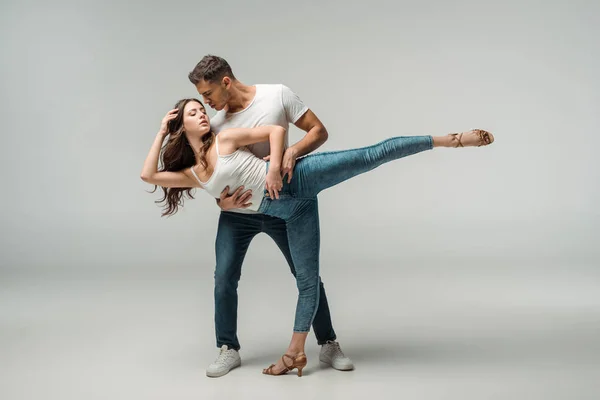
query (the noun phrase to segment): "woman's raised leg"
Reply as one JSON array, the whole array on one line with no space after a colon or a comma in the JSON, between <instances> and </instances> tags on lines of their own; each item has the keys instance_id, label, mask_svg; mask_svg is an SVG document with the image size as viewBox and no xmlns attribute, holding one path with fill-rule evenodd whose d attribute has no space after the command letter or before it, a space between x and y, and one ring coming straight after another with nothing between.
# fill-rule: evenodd
<instances>
[{"instance_id":1,"label":"woman's raised leg","mask_svg":"<svg viewBox=\"0 0 600 400\"><path fill-rule=\"evenodd\" d=\"M489 132L478 130L435 137L429 136L404 136L391 138L374 145L356 149L318 153L309 155L299 160L296 165L292 181L290 185L290 190L296 197L305 198L311 198L316 196L323 190L336 185L346 180L374 169L382 164L438 147L466 147L487 145L495 140Z\"/></svg>"}]
</instances>

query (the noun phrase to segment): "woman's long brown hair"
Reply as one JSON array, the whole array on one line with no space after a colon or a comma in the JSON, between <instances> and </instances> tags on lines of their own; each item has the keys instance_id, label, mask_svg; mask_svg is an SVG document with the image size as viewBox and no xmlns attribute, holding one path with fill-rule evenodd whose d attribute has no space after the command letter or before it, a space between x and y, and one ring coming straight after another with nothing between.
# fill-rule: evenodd
<instances>
[{"instance_id":1,"label":"woman's long brown hair","mask_svg":"<svg viewBox=\"0 0 600 400\"><path fill-rule=\"evenodd\" d=\"M168 140L161 150L160 160L161 166L158 172L171 171L179 171L191 167L196 164L196 158L193 150L184 132L184 110L186 105L191 102L196 102L202 105L199 100L192 98L187 98L179 101L175 104L174 108L178 109L177 117L170 121L167 126ZM167 188L161 186L165 196L159 200L154 202L158 204L164 203L164 208L161 216L169 216L173 215L177 212L179 207L183 205L185 197L193 199L192 188ZM214 136L211 130L202 137L202 146L198 155L199 161L204 169L208 166L206 155L214 140ZM157 190L156 184L154 189L151 193Z\"/></svg>"}]
</instances>

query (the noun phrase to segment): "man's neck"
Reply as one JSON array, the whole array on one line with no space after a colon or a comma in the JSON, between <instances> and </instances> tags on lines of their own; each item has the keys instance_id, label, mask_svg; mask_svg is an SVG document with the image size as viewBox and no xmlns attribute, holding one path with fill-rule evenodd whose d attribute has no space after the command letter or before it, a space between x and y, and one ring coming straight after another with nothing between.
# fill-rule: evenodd
<instances>
[{"instance_id":1,"label":"man's neck","mask_svg":"<svg viewBox=\"0 0 600 400\"><path fill-rule=\"evenodd\" d=\"M246 85L239 81L234 81L230 90L231 97L227 103L228 108L227 111L229 113L233 113L238 112L248 107L253 100L255 96L256 92L256 87Z\"/></svg>"}]
</instances>

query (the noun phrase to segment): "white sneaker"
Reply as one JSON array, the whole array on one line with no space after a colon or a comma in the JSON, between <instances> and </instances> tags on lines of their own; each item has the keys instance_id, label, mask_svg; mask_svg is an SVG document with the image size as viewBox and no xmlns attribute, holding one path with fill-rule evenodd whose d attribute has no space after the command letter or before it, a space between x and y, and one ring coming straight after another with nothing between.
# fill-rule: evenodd
<instances>
[{"instance_id":1,"label":"white sneaker","mask_svg":"<svg viewBox=\"0 0 600 400\"><path fill-rule=\"evenodd\" d=\"M241 366L241 359L237 350L227 348L227 345L223 345L220 349L220 353L214 363L210 364L206 371L206 375L209 377L219 377L229 373L231 369Z\"/></svg>"},{"instance_id":2,"label":"white sneaker","mask_svg":"<svg viewBox=\"0 0 600 400\"><path fill-rule=\"evenodd\" d=\"M351 370L355 368L350 358L346 357L342 351L338 342L334 341L328 341L326 344L322 345L319 357L320 361L326 363L330 365L334 368L338 370Z\"/></svg>"}]
</instances>

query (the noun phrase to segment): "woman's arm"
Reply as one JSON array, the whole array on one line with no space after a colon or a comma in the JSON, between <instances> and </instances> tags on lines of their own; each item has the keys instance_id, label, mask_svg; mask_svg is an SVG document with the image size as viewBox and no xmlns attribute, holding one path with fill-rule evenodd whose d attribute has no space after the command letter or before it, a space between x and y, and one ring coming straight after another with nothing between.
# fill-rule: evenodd
<instances>
[{"instance_id":1,"label":"woman's arm","mask_svg":"<svg viewBox=\"0 0 600 400\"><path fill-rule=\"evenodd\" d=\"M158 162L162 144L167 133L166 124L169 120L176 117L177 108L170 111L164 119L160 129L145 160L141 174L141 179L148 183L164 187L197 187L198 185L194 179L182 171L172 172L168 171L162 172L158 172Z\"/></svg>"},{"instance_id":2,"label":"woman's arm","mask_svg":"<svg viewBox=\"0 0 600 400\"><path fill-rule=\"evenodd\" d=\"M252 144L269 141L271 150L270 158L271 168L276 168L280 170L283 154L286 130L282 127L273 125L250 128L236 128L224 130L218 134L220 151L222 155L230 154L241 147Z\"/></svg>"},{"instance_id":3,"label":"woman's arm","mask_svg":"<svg viewBox=\"0 0 600 400\"><path fill-rule=\"evenodd\" d=\"M281 172L281 165L283 157L284 146L286 130L282 127L274 125L251 128L243 128L227 129L218 134L221 154L229 154L246 145L263 142L268 139L270 143L270 161L269 170L266 177L266 183L265 187L268 191L271 198L279 199L279 192L283 186Z\"/></svg>"}]
</instances>

